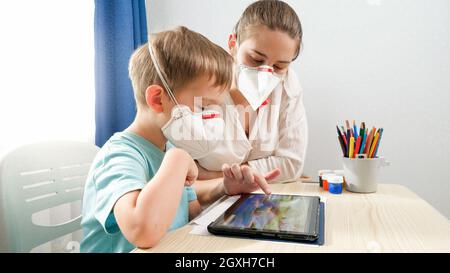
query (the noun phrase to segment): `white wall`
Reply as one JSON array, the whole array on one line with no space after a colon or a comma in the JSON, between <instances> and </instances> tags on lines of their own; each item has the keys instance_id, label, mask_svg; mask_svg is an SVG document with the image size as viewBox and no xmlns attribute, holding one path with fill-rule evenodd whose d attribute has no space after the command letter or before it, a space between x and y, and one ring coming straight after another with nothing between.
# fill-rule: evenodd
<instances>
[{"instance_id":1,"label":"white wall","mask_svg":"<svg viewBox=\"0 0 450 273\"><path fill-rule=\"evenodd\" d=\"M448 217L450 217L450 19L450 1L442 0L300 0L288 2L299 14L304 30L304 47L299 59L293 65L299 76L305 91L305 101L310 127L310 141L306 160L305 173L315 175L318 169L341 168L339 147L334 126L346 119L356 119L372 126L385 128L380 154L392 161L392 166L385 169L382 178L384 182L402 184L410 188ZM181 1L173 0L147 0L147 8L149 31L154 32L178 25L184 25L203 34L225 48L228 35L240 15L247 5L254 1L198 0Z\"/></svg>"}]
</instances>

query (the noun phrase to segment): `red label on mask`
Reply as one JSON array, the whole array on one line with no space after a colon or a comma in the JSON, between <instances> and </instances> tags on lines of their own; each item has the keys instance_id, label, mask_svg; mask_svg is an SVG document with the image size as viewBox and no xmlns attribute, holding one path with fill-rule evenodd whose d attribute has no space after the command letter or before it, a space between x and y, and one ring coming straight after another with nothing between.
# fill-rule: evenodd
<instances>
[{"instance_id":1,"label":"red label on mask","mask_svg":"<svg viewBox=\"0 0 450 273\"><path fill-rule=\"evenodd\" d=\"M272 68L264 67L258 67L258 71L267 72L268 72L272 73L273 71L273 69Z\"/></svg>"},{"instance_id":2,"label":"red label on mask","mask_svg":"<svg viewBox=\"0 0 450 273\"><path fill-rule=\"evenodd\" d=\"M219 113L207 113L209 114L204 114L202 115L202 119L210 119L219 117Z\"/></svg>"}]
</instances>

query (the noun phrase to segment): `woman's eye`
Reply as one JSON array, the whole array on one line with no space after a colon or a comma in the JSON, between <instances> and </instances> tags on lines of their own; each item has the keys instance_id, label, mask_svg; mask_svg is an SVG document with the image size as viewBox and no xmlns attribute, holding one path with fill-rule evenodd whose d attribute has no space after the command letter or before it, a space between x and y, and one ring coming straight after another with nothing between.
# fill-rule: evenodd
<instances>
[{"instance_id":1,"label":"woman's eye","mask_svg":"<svg viewBox=\"0 0 450 273\"><path fill-rule=\"evenodd\" d=\"M253 59L252 59L254 63L261 64L259 63L263 63L263 60Z\"/></svg>"},{"instance_id":2,"label":"woman's eye","mask_svg":"<svg viewBox=\"0 0 450 273\"><path fill-rule=\"evenodd\" d=\"M284 72L287 68L288 67L283 67L275 66L273 67L276 72Z\"/></svg>"}]
</instances>

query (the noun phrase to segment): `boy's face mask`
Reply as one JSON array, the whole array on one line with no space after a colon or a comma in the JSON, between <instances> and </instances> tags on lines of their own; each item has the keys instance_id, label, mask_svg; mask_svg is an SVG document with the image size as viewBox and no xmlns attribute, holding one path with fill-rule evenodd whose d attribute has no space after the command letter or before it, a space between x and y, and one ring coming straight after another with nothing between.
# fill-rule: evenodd
<instances>
[{"instance_id":1,"label":"boy's face mask","mask_svg":"<svg viewBox=\"0 0 450 273\"><path fill-rule=\"evenodd\" d=\"M149 44L149 50L152 61L159 76L170 98L176 105L172 108L171 117L167 123L161 128L163 134L174 146L185 150L190 154L193 159L198 159L206 156L215 148L223 136L225 124L223 118L218 118L219 113L215 111L204 111L197 113L192 112L188 106L179 104L176 99L171 89L162 75L159 65L155 56L150 41Z\"/></svg>"},{"instance_id":2,"label":"boy's face mask","mask_svg":"<svg viewBox=\"0 0 450 273\"><path fill-rule=\"evenodd\" d=\"M252 108L254 110L258 109L267 98L274 89L282 81L282 77L274 73L274 71L272 67L265 65L257 67L251 67L241 64L237 66L236 77L237 86L240 91L246 99Z\"/></svg>"}]
</instances>

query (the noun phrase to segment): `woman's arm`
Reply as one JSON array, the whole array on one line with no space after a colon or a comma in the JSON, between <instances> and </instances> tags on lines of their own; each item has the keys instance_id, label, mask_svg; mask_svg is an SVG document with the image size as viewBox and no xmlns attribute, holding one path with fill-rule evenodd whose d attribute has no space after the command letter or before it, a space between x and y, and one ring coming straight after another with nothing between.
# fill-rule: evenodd
<instances>
[{"instance_id":1,"label":"woman's arm","mask_svg":"<svg viewBox=\"0 0 450 273\"><path fill-rule=\"evenodd\" d=\"M189 185L193 183L197 177L198 171L194 161L184 150L173 148L167 152L157 173L151 180L142 190L129 192L121 197L116 203L114 207L114 215L121 231L130 243L138 247L145 248L153 247L167 231L171 224L178 208L183 190L185 184Z\"/></svg>"},{"instance_id":2,"label":"woman's arm","mask_svg":"<svg viewBox=\"0 0 450 273\"><path fill-rule=\"evenodd\" d=\"M189 202L189 221L190 221L196 217L201 213L202 209L198 200L194 200Z\"/></svg>"},{"instance_id":3,"label":"woman's arm","mask_svg":"<svg viewBox=\"0 0 450 273\"><path fill-rule=\"evenodd\" d=\"M201 206L205 206L211 204L220 198L225 195L225 191L223 183L223 178L214 178L216 179L202 180L198 180L193 186L197 195L197 199L201 205Z\"/></svg>"},{"instance_id":4,"label":"woman's arm","mask_svg":"<svg viewBox=\"0 0 450 273\"><path fill-rule=\"evenodd\" d=\"M209 180L223 177L223 172L221 171L211 171L204 168L196 161L196 162L199 172L198 176L198 180Z\"/></svg>"}]
</instances>

